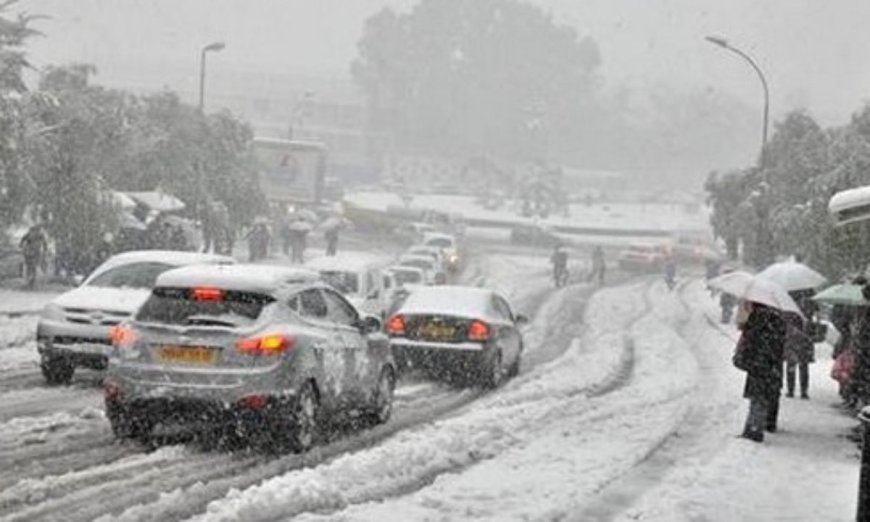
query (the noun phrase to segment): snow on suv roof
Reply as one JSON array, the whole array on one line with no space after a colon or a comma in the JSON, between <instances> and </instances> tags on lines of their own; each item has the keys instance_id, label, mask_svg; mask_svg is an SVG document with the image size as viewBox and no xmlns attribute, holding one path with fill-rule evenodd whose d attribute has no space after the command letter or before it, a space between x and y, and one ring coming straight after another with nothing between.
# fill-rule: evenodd
<instances>
[{"instance_id":1,"label":"snow on suv roof","mask_svg":"<svg viewBox=\"0 0 870 522\"><path fill-rule=\"evenodd\" d=\"M491 316L493 291L485 288L461 286L445 286L422 286L413 290L399 311L399 313L413 314L431 314L485 318Z\"/></svg>"},{"instance_id":2,"label":"snow on suv roof","mask_svg":"<svg viewBox=\"0 0 870 522\"><path fill-rule=\"evenodd\" d=\"M321 277L316 272L302 268L298 268L270 265L237 264L229 265L188 266L171 270L163 273L157 278L156 287L178 287L185 288L201 286L209 286L231 290L237 290L264 293L271 293L283 286L302 284L318 281Z\"/></svg>"}]
</instances>

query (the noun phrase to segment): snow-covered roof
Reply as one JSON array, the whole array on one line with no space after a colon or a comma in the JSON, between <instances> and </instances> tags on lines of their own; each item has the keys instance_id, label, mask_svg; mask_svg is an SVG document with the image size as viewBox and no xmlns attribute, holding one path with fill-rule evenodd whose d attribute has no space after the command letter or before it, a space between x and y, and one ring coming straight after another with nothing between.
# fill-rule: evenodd
<instances>
[{"instance_id":1,"label":"snow-covered roof","mask_svg":"<svg viewBox=\"0 0 870 522\"><path fill-rule=\"evenodd\" d=\"M318 271L352 271L357 272L364 271L373 267L383 267L390 263L388 259L384 257L370 254L358 253L345 253L335 256L325 256L312 259L306 262L306 267Z\"/></svg>"},{"instance_id":2,"label":"snow-covered roof","mask_svg":"<svg viewBox=\"0 0 870 522\"><path fill-rule=\"evenodd\" d=\"M485 288L461 286L422 286L414 289L400 309L400 313L413 314L431 314L457 316L477 318L486 318L492 316L491 310L493 291Z\"/></svg>"},{"instance_id":3,"label":"snow-covered roof","mask_svg":"<svg viewBox=\"0 0 870 522\"><path fill-rule=\"evenodd\" d=\"M108 259L94 271L91 277L117 266L135 263L146 263L150 262L163 263L175 266L183 266L195 264L232 264L236 261L231 257L215 254L166 250L143 250L141 251L131 251L118 254Z\"/></svg>"},{"instance_id":4,"label":"snow-covered roof","mask_svg":"<svg viewBox=\"0 0 870 522\"><path fill-rule=\"evenodd\" d=\"M319 274L309 269L271 265L238 264L232 265L189 266L171 270L159 275L155 286L166 287L178 287L182 288L204 286L232 290L238 290L265 293L271 293L284 286L295 285L319 281Z\"/></svg>"}]
</instances>

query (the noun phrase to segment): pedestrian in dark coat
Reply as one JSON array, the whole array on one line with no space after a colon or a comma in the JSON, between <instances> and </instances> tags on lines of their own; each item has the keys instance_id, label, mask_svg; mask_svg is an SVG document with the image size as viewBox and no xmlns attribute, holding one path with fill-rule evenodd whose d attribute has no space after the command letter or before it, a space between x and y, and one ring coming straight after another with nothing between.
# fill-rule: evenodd
<instances>
[{"instance_id":1,"label":"pedestrian in dark coat","mask_svg":"<svg viewBox=\"0 0 870 522\"><path fill-rule=\"evenodd\" d=\"M749 303L750 311L749 316L743 327L743 331L734 358L734 364L747 373L744 389L744 397L750 400L749 411L742 436L757 442L763 442L764 431L776 431L779 395L782 384L782 365L786 326L779 312L759 303Z\"/></svg>"},{"instance_id":2,"label":"pedestrian in dark coat","mask_svg":"<svg viewBox=\"0 0 870 522\"><path fill-rule=\"evenodd\" d=\"M20 242L20 247L22 251L25 263L25 275L26 283L28 288L34 288L37 275L37 270L40 266L45 272L45 264L47 253L48 245L46 236L40 224L36 224L31 227L23 237Z\"/></svg>"},{"instance_id":3,"label":"pedestrian in dark coat","mask_svg":"<svg viewBox=\"0 0 870 522\"><path fill-rule=\"evenodd\" d=\"M799 372L800 382L800 397L808 400L809 373L808 364L814 361L814 344L807 332L807 328L803 319L795 313L786 313L785 318L787 327L786 336L785 353L787 396L794 397L796 382Z\"/></svg>"}]
</instances>

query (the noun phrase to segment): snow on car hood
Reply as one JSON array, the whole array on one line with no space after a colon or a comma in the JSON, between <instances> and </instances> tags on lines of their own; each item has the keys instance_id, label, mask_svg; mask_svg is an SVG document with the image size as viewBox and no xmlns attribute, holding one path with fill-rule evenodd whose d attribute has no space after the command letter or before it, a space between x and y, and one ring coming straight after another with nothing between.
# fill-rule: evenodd
<instances>
[{"instance_id":1,"label":"snow on car hood","mask_svg":"<svg viewBox=\"0 0 870 522\"><path fill-rule=\"evenodd\" d=\"M91 286L85 285L72 290L61 295L51 302L62 307L73 308L108 310L132 314L145 302L150 294L151 289L131 288L112 288Z\"/></svg>"}]
</instances>

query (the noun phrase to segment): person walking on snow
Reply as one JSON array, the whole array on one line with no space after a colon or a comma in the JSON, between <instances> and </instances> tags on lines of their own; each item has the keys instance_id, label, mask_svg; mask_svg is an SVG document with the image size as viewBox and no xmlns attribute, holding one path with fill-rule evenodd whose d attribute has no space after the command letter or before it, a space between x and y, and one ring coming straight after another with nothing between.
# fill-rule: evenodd
<instances>
[{"instance_id":1,"label":"person walking on snow","mask_svg":"<svg viewBox=\"0 0 870 522\"><path fill-rule=\"evenodd\" d=\"M553 275L554 281L557 287L563 286L567 281L567 269L568 255L561 244L557 244L554 249L553 253L550 260L553 266Z\"/></svg>"},{"instance_id":2,"label":"person walking on snow","mask_svg":"<svg viewBox=\"0 0 870 522\"><path fill-rule=\"evenodd\" d=\"M596 282L598 286L604 286L606 266L603 249L599 244L593 251L592 256L592 269L588 280Z\"/></svg>"},{"instance_id":3,"label":"person walking on snow","mask_svg":"<svg viewBox=\"0 0 870 522\"><path fill-rule=\"evenodd\" d=\"M24 258L25 264L25 276L27 287L32 289L35 285L38 267L43 267L44 270L48 246L46 237L40 224L37 224L32 226L22 238L20 244Z\"/></svg>"},{"instance_id":4,"label":"person walking on snow","mask_svg":"<svg viewBox=\"0 0 870 522\"><path fill-rule=\"evenodd\" d=\"M786 326L778 311L760 303L746 302L748 317L742 328L742 333L734 354L733 363L737 368L747 372L743 396L751 401L743 432L741 436L756 442L763 442L765 431L776 432L780 391L782 383L782 364L786 330Z\"/></svg>"},{"instance_id":5,"label":"person walking on snow","mask_svg":"<svg viewBox=\"0 0 870 522\"><path fill-rule=\"evenodd\" d=\"M324 237L326 241L326 256L335 256L337 252L337 248L339 237L339 231L338 226L334 226L327 229L324 233Z\"/></svg>"}]
</instances>

